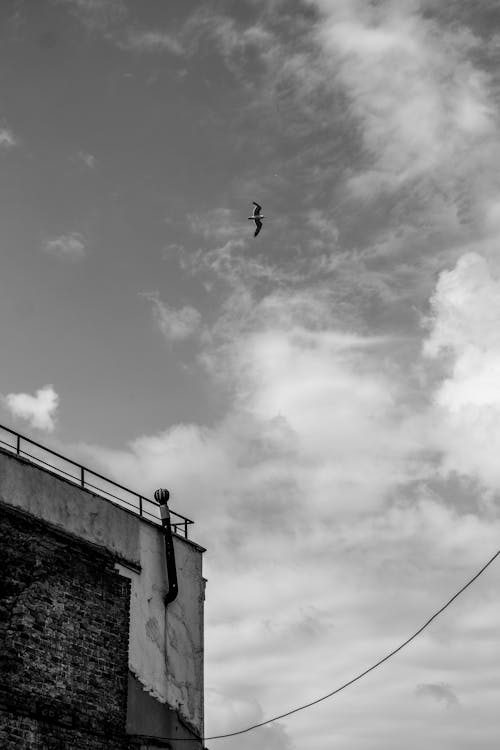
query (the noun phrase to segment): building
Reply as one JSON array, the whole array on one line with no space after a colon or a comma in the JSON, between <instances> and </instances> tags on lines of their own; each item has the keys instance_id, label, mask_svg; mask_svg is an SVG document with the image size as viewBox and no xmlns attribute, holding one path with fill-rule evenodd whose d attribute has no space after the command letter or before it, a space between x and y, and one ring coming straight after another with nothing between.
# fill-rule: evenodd
<instances>
[{"instance_id":1,"label":"building","mask_svg":"<svg viewBox=\"0 0 500 750\"><path fill-rule=\"evenodd\" d=\"M161 525L159 504L138 495L5 428L0 428L0 743L1 750L155 750L159 748L201 750L203 733L203 624L204 580L202 576L202 548L187 538L190 520L172 513L172 535ZM179 595L172 594L172 566L167 566L168 538L174 553Z\"/></svg>"}]
</instances>

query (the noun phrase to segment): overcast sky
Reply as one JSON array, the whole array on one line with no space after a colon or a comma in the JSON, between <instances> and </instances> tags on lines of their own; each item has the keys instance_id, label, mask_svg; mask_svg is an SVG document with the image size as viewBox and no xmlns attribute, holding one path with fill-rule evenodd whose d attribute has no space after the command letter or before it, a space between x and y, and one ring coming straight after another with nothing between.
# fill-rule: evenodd
<instances>
[{"instance_id":1,"label":"overcast sky","mask_svg":"<svg viewBox=\"0 0 500 750\"><path fill-rule=\"evenodd\" d=\"M172 507L197 521L193 538L206 547L206 735L236 731L326 694L403 642L500 547L500 13L499 1L427 0L168 0L4 0L0 5L0 386L2 421L146 494L163 485L172 491ZM493 566L407 649L340 695L273 725L231 739L208 742L209 750L333 750L497 749L500 690L499 566ZM254 199L270 217L256 240L249 220Z\"/></svg>"}]
</instances>

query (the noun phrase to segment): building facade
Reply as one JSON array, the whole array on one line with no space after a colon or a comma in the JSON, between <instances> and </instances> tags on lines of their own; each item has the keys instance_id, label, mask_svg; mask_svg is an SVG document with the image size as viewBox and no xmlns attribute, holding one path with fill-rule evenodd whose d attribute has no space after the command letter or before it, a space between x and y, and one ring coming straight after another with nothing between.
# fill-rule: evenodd
<instances>
[{"instance_id":1,"label":"building facade","mask_svg":"<svg viewBox=\"0 0 500 750\"><path fill-rule=\"evenodd\" d=\"M8 450L0 450L0 747L5 750L119 750L169 748L187 750L203 748L203 606L205 582L202 575L202 548L178 533L172 535L179 592L174 601L164 604L169 585L165 555L164 531L158 520L139 515L22 458Z\"/></svg>"}]
</instances>

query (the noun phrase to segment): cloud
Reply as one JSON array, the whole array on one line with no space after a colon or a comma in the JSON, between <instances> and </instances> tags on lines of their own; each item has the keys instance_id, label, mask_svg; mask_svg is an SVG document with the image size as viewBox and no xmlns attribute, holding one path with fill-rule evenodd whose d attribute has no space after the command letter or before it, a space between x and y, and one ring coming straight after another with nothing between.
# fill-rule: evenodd
<instances>
[{"instance_id":1,"label":"cloud","mask_svg":"<svg viewBox=\"0 0 500 750\"><path fill-rule=\"evenodd\" d=\"M184 49L178 37L164 31L158 30L149 30L129 29L123 37L117 41L118 46L127 50L140 53L155 53L168 52L172 54L179 55L184 54Z\"/></svg>"},{"instance_id":2,"label":"cloud","mask_svg":"<svg viewBox=\"0 0 500 750\"><path fill-rule=\"evenodd\" d=\"M209 429L201 425L178 425L157 435L141 437L126 452L105 454L116 470L129 476L148 476L154 484L157 471L166 471L194 501L198 479L203 475L203 486L222 501L231 503L227 521L234 515L237 525L257 508L252 524L277 524L287 500L294 506L299 496L307 497L308 512L327 521L332 513L362 513L381 507L393 485L419 477L419 425L400 407L405 401L406 386L383 364L392 341L385 337L370 337L335 330L327 297L303 293L273 293L259 303L248 296L239 309L232 305L204 341L204 362L212 379L231 393L231 402L219 424ZM200 324L200 313L188 309L172 310L162 303L157 294L145 295L153 303L157 321L168 340L182 339L197 330ZM182 464L181 455L198 455L196 477Z\"/></svg>"},{"instance_id":3,"label":"cloud","mask_svg":"<svg viewBox=\"0 0 500 750\"><path fill-rule=\"evenodd\" d=\"M241 222L232 210L227 208L217 208L204 213L194 213L188 214L188 220L191 231L201 235L207 239L214 239L218 241L227 241L241 236Z\"/></svg>"},{"instance_id":4,"label":"cloud","mask_svg":"<svg viewBox=\"0 0 500 750\"><path fill-rule=\"evenodd\" d=\"M276 523L283 510L286 496L293 505L300 494L308 495L309 512L328 518L331 508L332 486L346 484L346 490L335 502L336 513L343 511L361 512L379 506L392 483L414 476L411 460L406 463L415 448L410 429L397 424L397 414L390 416L393 385L369 366L370 357L366 352L367 343L310 335L299 330L288 333L281 331L245 336L239 347L218 363L232 387L236 384L234 409L217 428L209 430L197 425L181 425L160 435L138 440L131 448L134 458L129 459L130 466L143 464L140 475L154 477L156 460L163 456L158 466L164 472L171 456L196 452L199 468L204 467L204 486L233 500L233 510L240 517L258 509L253 524ZM363 374L356 375L356 367L367 368ZM253 493L255 498L250 508L246 504ZM172 467L172 482L178 472Z\"/></svg>"},{"instance_id":5,"label":"cloud","mask_svg":"<svg viewBox=\"0 0 500 750\"><path fill-rule=\"evenodd\" d=\"M46 432L52 432L55 427L55 416L59 403L59 397L51 385L47 385L36 391L35 396L23 393L11 393L3 398L4 406L14 417L26 420L33 427Z\"/></svg>"},{"instance_id":6,"label":"cloud","mask_svg":"<svg viewBox=\"0 0 500 750\"><path fill-rule=\"evenodd\" d=\"M201 313L190 304L178 309L172 308L163 303L157 293L142 293L142 295L152 302L155 319L162 333L167 341L179 341L184 340L192 336L199 330L201 321Z\"/></svg>"},{"instance_id":7,"label":"cloud","mask_svg":"<svg viewBox=\"0 0 500 750\"><path fill-rule=\"evenodd\" d=\"M428 684L421 684L417 686L416 691L417 696L422 697L428 697L438 702L444 704L446 708L451 708L460 704L456 694L450 685L443 683L430 683Z\"/></svg>"},{"instance_id":8,"label":"cloud","mask_svg":"<svg viewBox=\"0 0 500 750\"><path fill-rule=\"evenodd\" d=\"M118 24L126 20L128 13L125 3L121 0L55 0L58 4L68 9L85 27L88 31L95 32L107 32Z\"/></svg>"},{"instance_id":9,"label":"cloud","mask_svg":"<svg viewBox=\"0 0 500 750\"><path fill-rule=\"evenodd\" d=\"M338 247L339 237L339 233L333 216L325 215L320 209L310 209L307 215L307 221L310 228L311 228L312 240L322 245L326 245L331 249ZM318 238L313 237L315 232Z\"/></svg>"},{"instance_id":10,"label":"cloud","mask_svg":"<svg viewBox=\"0 0 500 750\"><path fill-rule=\"evenodd\" d=\"M213 724L211 733L216 735L223 732L227 726L247 726L258 723L264 719L262 708L255 699L247 699L212 689L208 689L205 694L206 706L206 711L217 718ZM236 738L238 746L242 750L250 750L256 747L256 743L260 743L259 747L264 747L268 750L290 750L293 746L284 729L279 723L256 730L252 735L242 735Z\"/></svg>"},{"instance_id":11,"label":"cloud","mask_svg":"<svg viewBox=\"0 0 500 750\"><path fill-rule=\"evenodd\" d=\"M201 10L192 14L182 30L188 47L192 52L211 44L221 57L226 67L247 91L247 105L242 105L245 118L263 119L266 123L273 122L278 126L280 134L310 134L318 125L318 112L323 113L325 101L331 99L312 40L311 27L301 12L286 13L280 3L267 3L247 24L227 13ZM258 184L262 187L261 177Z\"/></svg>"},{"instance_id":12,"label":"cloud","mask_svg":"<svg viewBox=\"0 0 500 750\"><path fill-rule=\"evenodd\" d=\"M440 275L431 302L430 334L425 343L424 352L428 357L436 357L440 354L448 352L456 356L463 354L464 350L473 347L485 352L500 347L500 332L498 325L500 318L500 280L494 277L488 261L481 255L471 252L460 257L454 269L450 271L445 270Z\"/></svg>"},{"instance_id":13,"label":"cloud","mask_svg":"<svg viewBox=\"0 0 500 750\"><path fill-rule=\"evenodd\" d=\"M263 24L258 22L247 25L239 23L230 15L218 12L209 12L202 10L192 14L185 25L184 32L187 37L191 39L193 44L199 44L207 38L216 44L226 63L235 72L239 74L241 70L240 65L248 61L248 53L264 50L269 52L276 40L275 34Z\"/></svg>"},{"instance_id":14,"label":"cloud","mask_svg":"<svg viewBox=\"0 0 500 750\"><path fill-rule=\"evenodd\" d=\"M500 448L500 304L500 280L485 258L476 253L468 253L460 258L453 270L441 272L431 301L430 332L424 344L424 353L427 357L441 362L443 377L435 389L434 400L436 411L437 443L444 453L443 470L475 477L497 492L500 488L500 470L497 459Z\"/></svg>"},{"instance_id":15,"label":"cloud","mask_svg":"<svg viewBox=\"0 0 500 750\"><path fill-rule=\"evenodd\" d=\"M176 34L159 29L141 29L130 19L131 13L124 0L56 0L59 4L67 7L70 11L88 31L102 35L104 39L123 50L138 53L158 53L167 52L177 55L185 54L185 50L181 40L183 35L180 29Z\"/></svg>"},{"instance_id":16,"label":"cloud","mask_svg":"<svg viewBox=\"0 0 500 750\"><path fill-rule=\"evenodd\" d=\"M2 148L6 149L10 149L18 145L18 141L10 129L6 128L0 128L0 149Z\"/></svg>"},{"instance_id":17,"label":"cloud","mask_svg":"<svg viewBox=\"0 0 500 750\"><path fill-rule=\"evenodd\" d=\"M326 0L318 0L315 4L323 16L323 22L318 26L317 37L334 71L335 79L344 89L349 97L351 114L359 121L366 151L373 159L371 171L367 170L363 178L365 182L370 176L393 186L442 166L458 156L463 163L466 144L475 139L487 139L494 131L494 111L489 100L487 75L471 65L467 54L477 45L473 35L464 29L438 26L431 14L425 16L417 11L417 3L403 2L396 9L393 3L384 2L369 6L354 2L331 3Z\"/></svg>"},{"instance_id":18,"label":"cloud","mask_svg":"<svg viewBox=\"0 0 500 750\"><path fill-rule=\"evenodd\" d=\"M95 156L90 153L82 151L79 151L77 155L78 159L90 169L95 168L97 164L97 160Z\"/></svg>"},{"instance_id":19,"label":"cloud","mask_svg":"<svg viewBox=\"0 0 500 750\"><path fill-rule=\"evenodd\" d=\"M43 250L47 253L59 259L65 260L76 261L83 259L86 253L86 248L84 238L80 233L74 232L47 239L43 246Z\"/></svg>"}]
</instances>

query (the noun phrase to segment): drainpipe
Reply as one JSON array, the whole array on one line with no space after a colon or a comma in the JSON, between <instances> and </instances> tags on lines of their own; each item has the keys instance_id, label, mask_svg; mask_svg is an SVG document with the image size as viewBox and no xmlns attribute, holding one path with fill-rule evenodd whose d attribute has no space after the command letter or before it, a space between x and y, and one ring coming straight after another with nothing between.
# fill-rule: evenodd
<instances>
[{"instance_id":1,"label":"drainpipe","mask_svg":"<svg viewBox=\"0 0 500 750\"><path fill-rule=\"evenodd\" d=\"M154 497L160 506L160 512L164 536L166 564L168 579L168 590L164 598L165 606L174 601L178 593L178 587L176 566L173 542L168 502L170 494L168 490L164 489L159 489L154 492Z\"/></svg>"}]
</instances>

